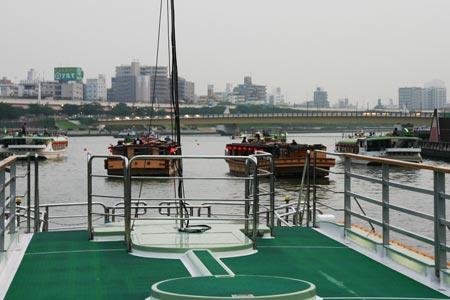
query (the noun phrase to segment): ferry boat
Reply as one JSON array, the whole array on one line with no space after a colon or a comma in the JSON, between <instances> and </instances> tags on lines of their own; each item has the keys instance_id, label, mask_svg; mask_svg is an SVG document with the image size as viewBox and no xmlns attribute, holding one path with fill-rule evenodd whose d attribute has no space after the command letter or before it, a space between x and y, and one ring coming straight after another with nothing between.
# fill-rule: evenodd
<instances>
[{"instance_id":1,"label":"ferry boat","mask_svg":"<svg viewBox=\"0 0 450 300\"><path fill-rule=\"evenodd\" d=\"M139 138L119 140L116 145L110 145L109 150L112 155L118 155L126 157L130 159L138 155L172 155L176 154L178 148L176 143L169 138L162 140L155 136L151 135ZM175 174L176 168L176 161L167 159L149 159L145 160L134 160L131 168L132 175L143 176L171 176ZM124 164L122 160L115 158L107 158L105 161L105 168L107 171L108 175L122 175L123 173Z\"/></svg>"},{"instance_id":2,"label":"ferry boat","mask_svg":"<svg viewBox=\"0 0 450 300\"><path fill-rule=\"evenodd\" d=\"M287 143L285 135L282 139L273 138L267 135L263 136L260 140L258 133L255 137L247 139L246 137L239 143L233 143L227 144L225 149L226 161L229 167L230 174L240 176L246 175L246 166L244 161L231 158L234 156L244 156L256 153L257 151L269 153L273 155L275 174L279 177L297 177L302 176L304 167L308 156L308 151L310 151L310 166L308 170L311 175L313 173L311 167L314 163L314 158L311 150L326 150L326 146L319 144L310 145L306 144L297 144L294 139L291 143ZM325 177L329 175L329 169L335 165L335 159L327 157L325 153L318 152L316 158L316 166L320 168L316 170L317 177ZM260 160L261 168L269 171L270 165L268 160Z\"/></svg>"},{"instance_id":3,"label":"ferry boat","mask_svg":"<svg viewBox=\"0 0 450 300\"><path fill-rule=\"evenodd\" d=\"M375 157L393 159L417 163L422 162L420 143L420 139L416 137L404 136L374 136L376 135L368 136L364 136L363 135L340 140L335 144L335 151L338 153L349 153L358 154ZM375 164L367 160L357 160L357 159L352 162L362 164Z\"/></svg>"},{"instance_id":4,"label":"ferry boat","mask_svg":"<svg viewBox=\"0 0 450 300\"><path fill-rule=\"evenodd\" d=\"M4 156L13 154L18 155L23 155L29 153L33 155L37 154L39 158L50 159L58 159L64 157L68 146L68 138L65 136L45 136L33 135L15 136L9 135L11 136L4 136L0 137L0 153Z\"/></svg>"}]
</instances>

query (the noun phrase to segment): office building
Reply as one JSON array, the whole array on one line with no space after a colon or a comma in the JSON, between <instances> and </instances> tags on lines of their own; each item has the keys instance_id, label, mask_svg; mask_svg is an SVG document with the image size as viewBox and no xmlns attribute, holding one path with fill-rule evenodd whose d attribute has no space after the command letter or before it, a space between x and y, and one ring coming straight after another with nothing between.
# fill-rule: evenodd
<instances>
[{"instance_id":1,"label":"office building","mask_svg":"<svg viewBox=\"0 0 450 300\"><path fill-rule=\"evenodd\" d=\"M61 97L58 99L69 100L83 100L83 92L84 92L83 88L84 88L82 83L73 81L71 81L67 82L61 83Z\"/></svg>"},{"instance_id":2,"label":"office building","mask_svg":"<svg viewBox=\"0 0 450 300\"><path fill-rule=\"evenodd\" d=\"M401 87L403 88L399 88L399 108L401 109L414 110L418 110L416 111L422 110L423 96L424 90L420 87Z\"/></svg>"},{"instance_id":3,"label":"office building","mask_svg":"<svg viewBox=\"0 0 450 300\"><path fill-rule=\"evenodd\" d=\"M106 101L107 99L107 91L106 80L104 75L99 75L98 78L88 79L86 81L84 96L84 100L91 101Z\"/></svg>"},{"instance_id":4,"label":"office building","mask_svg":"<svg viewBox=\"0 0 450 300\"><path fill-rule=\"evenodd\" d=\"M6 77L2 77L4 78L0 79L0 97L4 98L15 97L18 95L18 86L15 84L10 80L9 81Z\"/></svg>"},{"instance_id":5,"label":"office building","mask_svg":"<svg viewBox=\"0 0 450 300\"><path fill-rule=\"evenodd\" d=\"M111 93L112 101L125 102L149 102L154 99L156 103L170 103L170 83L168 77L168 68L163 66L153 67L155 66L141 66L139 62L132 62L131 65L124 65L116 67L116 72L115 77L112 78L112 91ZM148 87L149 92L145 91Z\"/></svg>"},{"instance_id":6,"label":"office building","mask_svg":"<svg viewBox=\"0 0 450 300\"><path fill-rule=\"evenodd\" d=\"M261 103L265 103L267 101L267 97L266 86L262 85L256 85L252 83L252 79L250 76L246 76L245 78L244 76L244 84L240 84L233 89L233 94L237 96L237 99L241 98L239 96L243 96L245 98L245 102Z\"/></svg>"},{"instance_id":7,"label":"office building","mask_svg":"<svg viewBox=\"0 0 450 300\"><path fill-rule=\"evenodd\" d=\"M317 108L327 108L331 105L329 105L328 96L327 92L322 88L321 87L317 87L313 95L313 106Z\"/></svg>"}]
</instances>

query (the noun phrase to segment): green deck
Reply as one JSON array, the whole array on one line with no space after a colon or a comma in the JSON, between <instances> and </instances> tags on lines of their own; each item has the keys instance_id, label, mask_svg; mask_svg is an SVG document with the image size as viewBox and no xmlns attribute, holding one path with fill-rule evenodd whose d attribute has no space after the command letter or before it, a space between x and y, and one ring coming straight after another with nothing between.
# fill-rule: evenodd
<instances>
[{"instance_id":1,"label":"green deck","mask_svg":"<svg viewBox=\"0 0 450 300\"><path fill-rule=\"evenodd\" d=\"M5 299L13 300L30 299L144 299L150 295L151 285L160 281L174 278L191 276L179 260L140 258L126 253L124 242L88 242L86 232L61 232L39 233L34 236ZM275 239L258 241L258 253L241 257L221 259L236 275L261 275L287 277L307 281L315 284L319 297L344 297L338 299L364 299L368 297L389 297L393 299L418 298L449 299L441 294L362 255L357 252L310 229L278 228Z\"/></svg>"}]
</instances>

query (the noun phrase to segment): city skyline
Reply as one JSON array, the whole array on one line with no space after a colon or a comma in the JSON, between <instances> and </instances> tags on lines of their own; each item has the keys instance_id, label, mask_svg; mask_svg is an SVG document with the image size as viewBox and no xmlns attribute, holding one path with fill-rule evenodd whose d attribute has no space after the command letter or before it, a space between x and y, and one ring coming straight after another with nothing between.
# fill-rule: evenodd
<instances>
[{"instance_id":1,"label":"city skyline","mask_svg":"<svg viewBox=\"0 0 450 300\"><path fill-rule=\"evenodd\" d=\"M338 2L329 0L309 1L285 0L281 6L278 1L258 0L239 1L235 0L224 1L198 0L194 1L177 1L178 46L180 74L196 82L201 94L206 94L207 83L214 83L222 91L226 82L240 83L242 76L251 75L254 81L282 87L291 102L300 102L311 98L311 91L320 85L330 91L330 99L347 98L375 104L377 98L395 98L396 90L399 86L414 86L435 78L450 82L450 42L446 37L450 23L446 15L450 8L450 1L442 0L425 1L421 0L375 1L342 0ZM83 66L88 79L104 73L109 83L114 71L113 66L136 59L146 65L154 65L158 6L159 1L140 1L124 2L116 0L108 1L107 10L103 3L81 0L76 3L68 3L52 0L35 1L17 0L4 3L3 9L9 12L0 19L0 27L7 28L2 39L16 42L3 44L0 60L0 71L14 80L31 67L51 75L49 66L66 65ZM167 61L164 42L161 51L161 62Z\"/></svg>"}]
</instances>

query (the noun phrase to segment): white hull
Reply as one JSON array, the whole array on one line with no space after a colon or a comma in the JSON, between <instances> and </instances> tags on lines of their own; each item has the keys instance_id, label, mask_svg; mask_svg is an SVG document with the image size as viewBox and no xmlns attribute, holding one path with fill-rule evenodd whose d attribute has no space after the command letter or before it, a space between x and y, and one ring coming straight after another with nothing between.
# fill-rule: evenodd
<instances>
[{"instance_id":1,"label":"white hull","mask_svg":"<svg viewBox=\"0 0 450 300\"><path fill-rule=\"evenodd\" d=\"M29 153L33 155L37 153L39 158L52 159L59 159L65 157L66 151L66 149L58 150L48 149L48 147L44 148L45 149L27 148L26 147L16 148L2 147L4 146L0 147L0 154L4 153L10 155L25 155Z\"/></svg>"},{"instance_id":2,"label":"white hull","mask_svg":"<svg viewBox=\"0 0 450 300\"><path fill-rule=\"evenodd\" d=\"M362 155L369 156L377 158L384 158L404 161L418 163L422 162L422 158L420 154L421 150L417 148L394 148L390 149L386 149L385 151L363 151L356 154ZM356 164L360 164L367 165L371 163L369 160L352 159L352 163ZM340 157L341 161L343 161L343 157Z\"/></svg>"}]
</instances>

